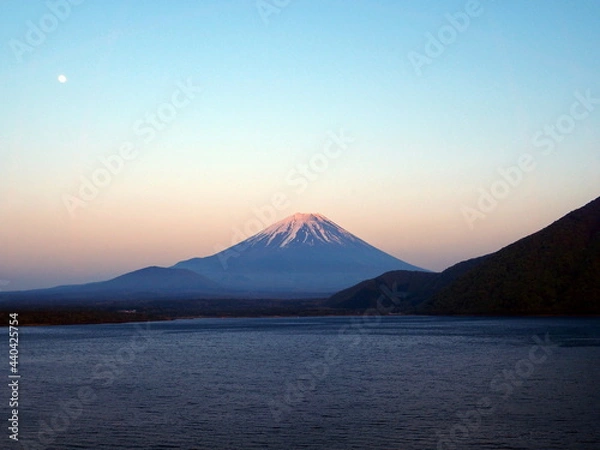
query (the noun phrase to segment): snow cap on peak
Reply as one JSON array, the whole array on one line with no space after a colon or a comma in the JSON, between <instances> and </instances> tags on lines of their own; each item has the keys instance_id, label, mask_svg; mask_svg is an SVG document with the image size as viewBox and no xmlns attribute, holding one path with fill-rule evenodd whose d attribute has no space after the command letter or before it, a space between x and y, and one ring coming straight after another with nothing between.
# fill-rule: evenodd
<instances>
[{"instance_id":1,"label":"snow cap on peak","mask_svg":"<svg viewBox=\"0 0 600 450\"><path fill-rule=\"evenodd\" d=\"M361 241L323 215L316 213L300 213L298 212L268 227L261 232L249 239L249 246L260 245L273 246L281 248L287 247L293 245L305 245L310 246L327 244L342 246L354 244Z\"/></svg>"},{"instance_id":2,"label":"snow cap on peak","mask_svg":"<svg viewBox=\"0 0 600 450\"><path fill-rule=\"evenodd\" d=\"M315 220L327 220L324 216L318 213L302 213L298 212L289 218L294 220L295 221L300 221L305 222Z\"/></svg>"}]
</instances>

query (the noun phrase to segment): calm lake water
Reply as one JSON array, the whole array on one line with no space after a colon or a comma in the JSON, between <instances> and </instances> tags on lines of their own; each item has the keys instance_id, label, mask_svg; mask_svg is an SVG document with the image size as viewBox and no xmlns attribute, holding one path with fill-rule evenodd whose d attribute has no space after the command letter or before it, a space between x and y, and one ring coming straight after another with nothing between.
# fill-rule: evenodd
<instances>
[{"instance_id":1,"label":"calm lake water","mask_svg":"<svg viewBox=\"0 0 600 450\"><path fill-rule=\"evenodd\" d=\"M370 318L328 318L202 319L158 323L20 328L20 444L12 444L5 426L2 448L92 449L453 449L600 449L600 319L510 319L403 317Z\"/></svg>"}]
</instances>

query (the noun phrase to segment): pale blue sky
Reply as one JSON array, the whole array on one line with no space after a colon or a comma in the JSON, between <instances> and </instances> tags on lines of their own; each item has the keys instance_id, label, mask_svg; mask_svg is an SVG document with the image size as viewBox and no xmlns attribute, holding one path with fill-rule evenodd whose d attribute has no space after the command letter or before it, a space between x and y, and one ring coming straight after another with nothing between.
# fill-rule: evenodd
<instances>
[{"instance_id":1,"label":"pale blue sky","mask_svg":"<svg viewBox=\"0 0 600 450\"><path fill-rule=\"evenodd\" d=\"M437 37L450 24L446 14L464 13L472 1L293 1L264 21L254 1L83 1L64 10L65 0L45 2L4 1L0 18L0 181L0 278L16 289L101 279L147 265L169 265L192 256L206 256L231 243L234 227L242 228L277 191L287 193L291 204L277 215L278 220L297 211L322 213L365 240L411 263L439 271L462 259L489 252L538 229L598 196L600 105L593 105L584 119L561 122L565 134L549 156L531 143L537 132L570 112L578 94L600 99L600 4L596 1L480 1L477 15L418 76L409 56L414 51L426 56L427 33ZM465 219L465 208L478 209L479 188L488 189L501 178L497 169L515 165L523 153L533 154L536 164L484 218ZM116 154L124 143L133 143L137 152L84 207L69 213L63 199L77 197L82 181L103 167L98 158ZM297 167L323 151L330 132L344 131L355 140L298 194L286 179ZM188 79L200 90L149 143L134 128L164 106ZM44 41L19 57L13 49L31 44L30 25L57 29L43 33ZM63 17L53 24L49 4L61 5ZM57 82L60 74L67 76L67 83Z\"/></svg>"}]
</instances>

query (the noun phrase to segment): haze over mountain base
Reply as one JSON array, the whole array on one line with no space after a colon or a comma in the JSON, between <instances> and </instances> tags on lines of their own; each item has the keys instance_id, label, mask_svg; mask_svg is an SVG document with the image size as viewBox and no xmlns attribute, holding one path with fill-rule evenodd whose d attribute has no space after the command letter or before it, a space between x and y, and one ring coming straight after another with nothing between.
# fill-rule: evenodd
<instances>
[{"instance_id":1,"label":"haze over mountain base","mask_svg":"<svg viewBox=\"0 0 600 450\"><path fill-rule=\"evenodd\" d=\"M283 295L313 294L330 294L388 270L424 270L396 258L374 247L350 233L322 215L298 213L272 225L261 232L230 248L207 258L195 258L175 264L173 268L190 270L213 280L222 286L249 295L256 293Z\"/></svg>"},{"instance_id":2,"label":"haze over mountain base","mask_svg":"<svg viewBox=\"0 0 600 450\"><path fill-rule=\"evenodd\" d=\"M106 321L153 320L181 317L214 316L323 315L358 314L374 310L381 314L552 315L600 315L600 197L538 232L491 254L459 263L439 273L416 270L380 270L388 264L415 268L372 247L321 216L311 215L296 215L272 226L242 243L229 271L218 265L219 256L188 260L169 268L151 267L132 272L105 282L32 291L0 293L0 312L22 311L30 315L32 323L62 323ZM334 294L317 293L369 272L377 272L374 277L366 277ZM51 312L49 322L45 322L43 311ZM214 280L216 274L222 276L219 283ZM349 268L349 276L341 268ZM313 287L306 284L315 279Z\"/></svg>"}]
</instances>

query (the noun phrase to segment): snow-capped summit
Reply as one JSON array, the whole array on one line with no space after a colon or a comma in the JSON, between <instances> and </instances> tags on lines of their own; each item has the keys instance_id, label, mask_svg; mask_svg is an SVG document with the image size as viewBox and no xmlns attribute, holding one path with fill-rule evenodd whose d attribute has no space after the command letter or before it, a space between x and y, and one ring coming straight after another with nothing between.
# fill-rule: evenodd
<instances>
[{"instance_id":1,"label":"snow-capped summit","mask_svg":"<svg viewBox=\"0 0 600 450\"><path fill-rule=\"evenodd\" d=\"M195 258L178 263L173 268L191 270L229 288L247 293L292 294L329 294L364 280L392 270L424 270L394 257L376 248L352 234L321 214L297 213L268 227L251 237L225 250L209 257Z\"/></svg>"},{"instance_id":2,"label":"snow-capped summit","mask_svg":"<svg viewBox=\"0 0 600 450\"><path fill-rule=\"evenodd\" d=\"M247 240L247 244L252 247L261 245L281 248L306 245L311 246L327 244L334 245L353 245L364 242L345 230L323 215L310 213L297 213L266 228L266 229Z\"/></svg>"}]
</instances>

